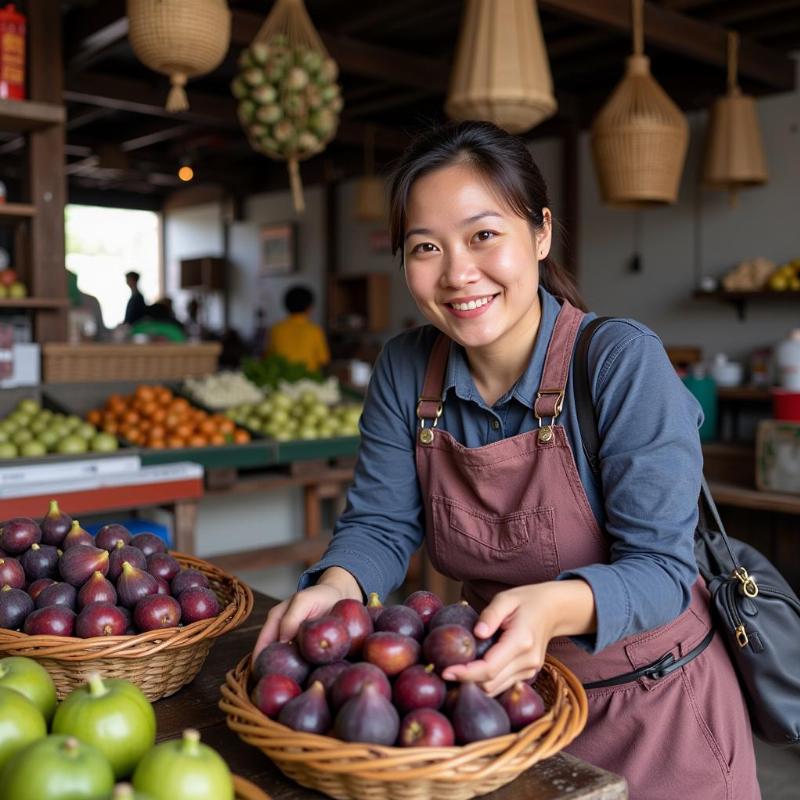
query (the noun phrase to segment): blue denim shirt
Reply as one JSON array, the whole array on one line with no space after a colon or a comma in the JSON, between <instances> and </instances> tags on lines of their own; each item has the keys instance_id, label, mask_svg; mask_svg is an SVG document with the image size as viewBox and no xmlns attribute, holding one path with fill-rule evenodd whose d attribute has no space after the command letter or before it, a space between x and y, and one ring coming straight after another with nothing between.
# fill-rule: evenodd
<instances>
[{"instance_id":1,"label":"blue denim shirt","mask_svg":"<svg viewBox=\"0 0 800 800\"><path fill-rule=\"evenodd\" d=\"M592 399L597 413L600 439L601 481L596 481L582 448L575 407L571 371L560 421L565 428L589 502L601 528L611 536L610 564L594 564L562 573L559 579L580 577L592 587L597 613L597 634L573 637L574 642L593 653L618 640L672 621L687 607L697 571L693 547L702 464L698 429L703 419L699 405L678 378L657 335L633 320L614 320L603 325L594 335L589 351ZM352 573L365 593L377 592L382 598L402 583L410 557L424 540L424 515L415 464L416 404L422 388L429 350L439 332L430 325L400 334L387 343L375 367L363 411L359 455L346 506L324 557L300 577L300 589L312 584L323 569L337 565ZM538 424L532 412L543 369L545 355L560 306L555 297L540 287L542 319L529 366L514 386L491 407L486 405L473 382L463 348L452 342L445 378L444 411L438 425L466 447L479 447L533 429ZM592 313L584 318L583 326L596 316Z\"/></svg>"}]
</instances>

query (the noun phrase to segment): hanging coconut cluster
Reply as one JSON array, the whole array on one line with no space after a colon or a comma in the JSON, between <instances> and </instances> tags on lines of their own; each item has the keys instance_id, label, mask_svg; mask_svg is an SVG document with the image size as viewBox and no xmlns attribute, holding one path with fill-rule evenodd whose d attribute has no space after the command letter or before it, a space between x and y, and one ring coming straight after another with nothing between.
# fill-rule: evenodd
<instances>
[{"instance_id":1,"label":"hanging coconut cluster","mask_svg":"<svg viewBox=\"0 0 800 800\"><path fill-rule=\"evenodd\" d=\"M231 86L233 94L238 100L238 115L252 148L270 158L288 161L295 208L299 212L304 209L298 162L322 151L336 133L343 104L336 61L329 57L310 21L303 5L297 0L279 0L250 46L242 51L239 60L239 71ZM293 16L292 25L286 20ZM304 24L298 25L298 17Z\"/></svg>"}]
</instances>

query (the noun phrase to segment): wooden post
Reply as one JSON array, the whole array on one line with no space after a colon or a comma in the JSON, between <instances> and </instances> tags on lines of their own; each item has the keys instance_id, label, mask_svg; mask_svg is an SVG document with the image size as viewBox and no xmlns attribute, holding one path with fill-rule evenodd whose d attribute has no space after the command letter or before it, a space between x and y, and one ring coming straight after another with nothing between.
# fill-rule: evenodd
<instances>
[{"instance_id":1,"label":"wooden post","mask_svg":"<svg viewBox=\"0 0 800 800\"><path fill-rule=\"evenodd\" d=\"M580 130L576 124L569 124L561 137L562 145L562 193L563 201L562 221L566 232L563 253L564 268L572 275L580 287L579 254L579 209L580 205L579 186L579 140Z\"/></svg>"}]
</instances>

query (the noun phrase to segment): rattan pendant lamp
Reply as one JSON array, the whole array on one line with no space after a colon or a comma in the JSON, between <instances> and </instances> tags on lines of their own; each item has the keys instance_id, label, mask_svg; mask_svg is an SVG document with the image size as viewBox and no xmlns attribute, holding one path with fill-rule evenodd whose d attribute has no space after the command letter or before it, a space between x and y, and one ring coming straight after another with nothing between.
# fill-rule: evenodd
<instances>
[{"instance_id":1,"label":"rattan pendant lamp","mask_svg":"<svg viewBox=\"0 0 800 800\"><path fill-rule=\"evenodd\" d=\"M490 121L512 133L520 133L530 129L555 113L557 107L548 60L535 0L467 0L461 27L454 68L445 105L445 112L454 120L478 119Z\"/></svg>"},{"instance_id":2,"label":"rattan pendant lamp","mask_svg":"<svg viewBox=\"0 0 800 800\"><path fill-rule=\"evenodd\" d=\"M625 75L593 122L591 133L592 151L602 197L607 204L626 206L643 206L676 202L688 141L689 133L686 118L651 75L649 58L643 54L643 33L642 0L632 0L633 54L627 58Z\"/></svg>"},{"instance_id":3,"label":"rattan pendant lamp","mask_svg":"<svg viewBox=\"0 0 800 800\"><path fill-rule=\"evenodd\" d=\"M742 94L737 81L738 51L739 39L738 32L728 32L727 94L715 101L710 113L707 131L703 178L704 183L708 188L726 190L731 193L731 203L735 202L737 190L767 183L768 176L765 155L761 138L755 101L753 97Z\"/></svg>"},{"instance_id":4,"label":"rattan pendant lamp","mask_svg":"<svg viewBox=\"0 0 800 800\"><path fill-rule=\"evenodd\" d=\"M369 125L365 134L364 159L364 174L359 178L357 187L355 215L358 220L368 222L384 221L386 214L385 181L374 173L374 126Z\"/></svg>"}]
</instances>

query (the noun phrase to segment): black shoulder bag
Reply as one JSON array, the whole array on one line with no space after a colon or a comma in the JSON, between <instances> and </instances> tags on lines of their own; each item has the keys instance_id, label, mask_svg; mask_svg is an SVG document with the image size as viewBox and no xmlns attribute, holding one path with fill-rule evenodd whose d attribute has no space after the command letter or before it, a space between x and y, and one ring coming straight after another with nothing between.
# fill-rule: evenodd
<instances>
[{"instance_id":1,"label":"black shoulder bag","mask_svg":"<svg viewBox=\"0 0 800 800\"><path fill-rule=\"evenodd\" d=\"M800 600L773 564L752 546L727 535L704 477L699 501L701 517L695 532L695 553L699 570L709 589L717 630L721 632L740 680L747 703L754 732L763 740L774 745L800 744ZM578 420L584 450L596 478L600 479L599 438L588 365L589 344L596 329L610 317L593 319L582 331L576 347L573 376ZM706 508L710 514L710 521L706 519Z\"/></svg>"}]
</instances>

